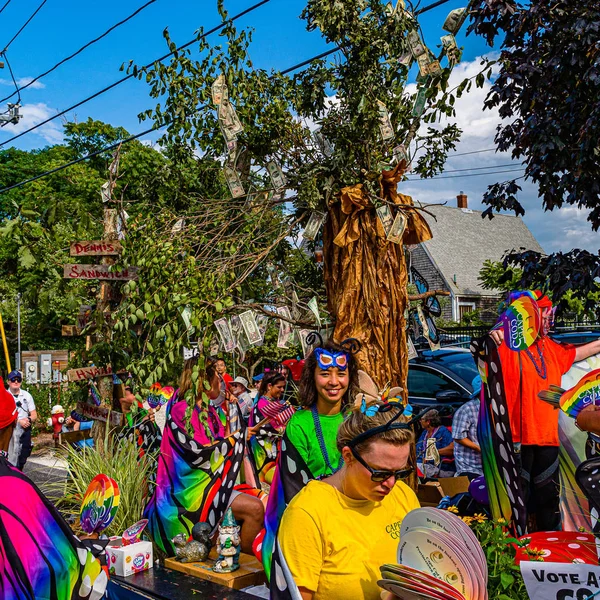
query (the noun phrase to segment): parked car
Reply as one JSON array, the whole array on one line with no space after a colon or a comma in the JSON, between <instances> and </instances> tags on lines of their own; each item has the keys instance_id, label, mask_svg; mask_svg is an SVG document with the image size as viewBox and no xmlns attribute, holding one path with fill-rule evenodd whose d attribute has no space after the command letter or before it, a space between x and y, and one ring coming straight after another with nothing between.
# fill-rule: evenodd
<instances>
[{"instance_id":1,"label":"parked car","mask_svg":"<svg viewBox=\"0 0 600 600\"><path fill-rule=\"evenodd\" d=\"M593 331L576 331L556 333L554 332L550 332L549 336L555 341L563 343L567 343L576 345L589 343L590 342L595 341L600 338L600 331Z\"/></svg>"},{"instance_id":2,"label":"parked car","mask_svg":"<svg viewBox=\"0 0 600 600\"><path fill-rule=\"evenodd\" d=\"M407 383L408 389L409 402L413 408L413 413L416 414L429 406L440 405L451 408L443 418L444 424L450 425L452 420L451 413L467 401L474 390L471 384L473 379L478 373L474 360L469 350L458 348L443 348L435 351L422 351L418 357L410 360Z\"/></svg>"}]
</instances>

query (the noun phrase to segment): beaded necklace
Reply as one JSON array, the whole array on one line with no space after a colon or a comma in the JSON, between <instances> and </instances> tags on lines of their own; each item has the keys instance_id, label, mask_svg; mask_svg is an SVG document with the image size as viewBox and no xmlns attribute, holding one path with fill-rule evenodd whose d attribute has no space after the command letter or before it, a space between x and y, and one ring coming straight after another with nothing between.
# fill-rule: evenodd
<instances>
[{"instance_id":1,"label":"beaded necklace","mask_svg":"<svg viewBox=\"0 0 600 600\"><path fill-rule=\"evenodd\" d=\"M528 355L534 366L539 377L545 380L547 377L547 372L546 363L543 354L544 343L545 341L542 337L541 347L536 343L535 347L536 347L538 355L540 362L539 367L535 358L528 348L525 349L526 354Z\"/></svg>"},{"instance_id":2,"label":"beaded necklace","mask_svg":"<svg viewBox=\"0 0 600 600\"><path fill-rule=\"evenodd\" d=\"M331 464L325 443L322 429L316 404L316 403L311 407L311 411L316 434L322 456L326 466L332 473L336 473L343 465L343 460L341 456L337 468L333 468Z\"/></svg>"}]
</instances>

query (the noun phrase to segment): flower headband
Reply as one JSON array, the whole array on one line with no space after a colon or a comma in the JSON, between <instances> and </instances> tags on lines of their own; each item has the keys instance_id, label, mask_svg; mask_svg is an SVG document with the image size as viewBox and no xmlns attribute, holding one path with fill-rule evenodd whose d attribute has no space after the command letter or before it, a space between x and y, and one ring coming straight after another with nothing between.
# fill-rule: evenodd
<instances>
[{"instance_id":1,"label":"flower headband","mask_svg":"<svg viewBox=\"0 0 600 600\"><path fill-rule=\"evenodd\" d=\"M346 370L348 366L348 353L344 351L338 352L332 352L320 347L314 349L314 354L316 358L318 366L323 370L327 370L335 367L342 371Z\"/></svg>"}]
</instances>

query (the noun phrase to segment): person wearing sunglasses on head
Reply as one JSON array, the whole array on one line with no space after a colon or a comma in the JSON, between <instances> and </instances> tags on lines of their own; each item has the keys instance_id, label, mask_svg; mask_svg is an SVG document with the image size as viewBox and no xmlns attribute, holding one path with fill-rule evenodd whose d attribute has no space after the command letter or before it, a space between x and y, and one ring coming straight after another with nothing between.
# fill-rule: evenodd
<instances>
[{"instance_id":1,"label":"person wearing sunglasses on head","mask_svg":"<svg viewBox=\"0 0 600 600\"><path fill-rule=\"evenodd\" d=\"M395 562L402 520L409 511L420 507L415 493L400 480L410 476L409 458L414 439L412 431L402 416L403 406L395 402L366 404L359 397L357 405L340 426L337 437L337 447L343 459L342 469L326 479L309 482L292 500L284 513L278 535L276 556L282 556L286 565L288 587L297 587L299 595L303 600L379 599L381 591L377 584L382 564ZM277 597L277 577L271 577L271 597Z\"/></svg>"},{"instance_id":2,"label":"person wearing sunglasses on head","mask_svg":"<svg viewBox=\"0 0 600 600\"><path fill-rule=\"evenodd\" d=\"M9 461L20 470L23 470L26 462L31 453L32 448L31 435L31 426L37 419L37 410L32 396L28 391L21 389L22 379L22 374L17 370L13 370L8 376L8 391L14 398L18 413L17 421L11 442L11 447L9 451Z\"/></svg>"}]
</instances>

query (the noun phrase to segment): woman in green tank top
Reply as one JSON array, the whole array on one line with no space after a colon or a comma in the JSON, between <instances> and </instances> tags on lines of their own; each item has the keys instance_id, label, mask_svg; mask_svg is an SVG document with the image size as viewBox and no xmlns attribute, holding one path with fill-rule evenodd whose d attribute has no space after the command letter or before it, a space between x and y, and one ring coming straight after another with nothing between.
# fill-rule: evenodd
<instances>
[{"instance_id":1,"label":"woman in green tank top","mask_svg":"<svg viewBox=\"0 0 600 600\"><path fill-rule=\"evenodd\" d=\"M343 408L356 393L357 381L357 367L351 348L329 341L322 344L311 353L306 360L299 388L299 399L302 409L296 412L287 425L286 435L305 462L314 478L335 473L341 467L341 456L336 446L337 431L343 420Z\"/></svg>"}]
</instances>

